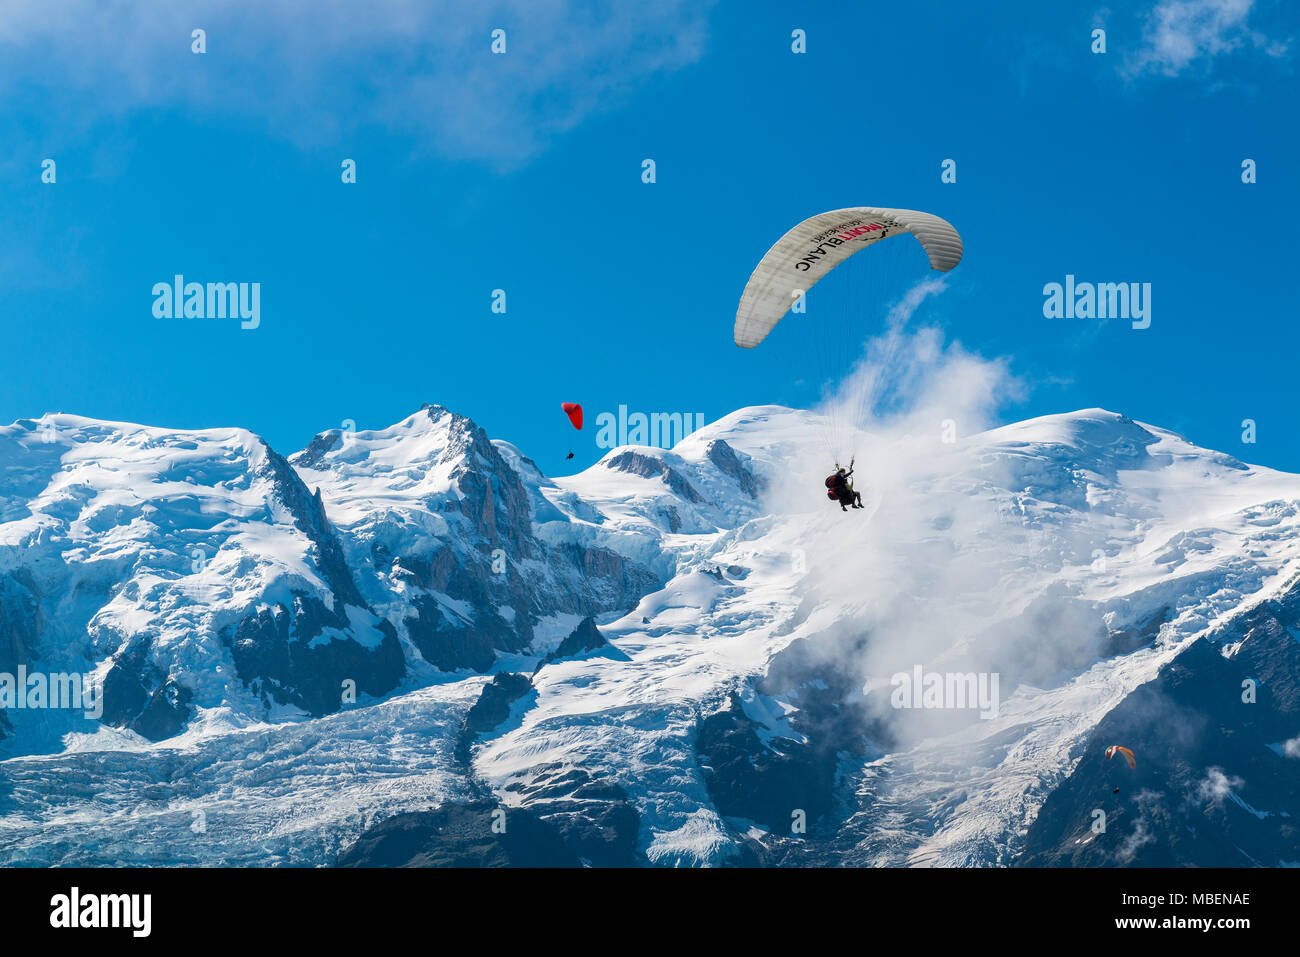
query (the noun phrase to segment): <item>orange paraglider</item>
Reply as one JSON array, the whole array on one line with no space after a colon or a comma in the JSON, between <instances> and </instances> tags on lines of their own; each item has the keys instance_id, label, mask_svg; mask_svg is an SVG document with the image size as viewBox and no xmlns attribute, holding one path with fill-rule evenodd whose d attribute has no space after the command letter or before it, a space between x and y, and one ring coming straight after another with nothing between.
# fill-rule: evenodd
<instances>
[{"instance_id":1,"label":"orange paraglider","mask_svg":"<svg viewBox=\"0 0 1300 957\"><path fill-rule=\"evenodd\" d=\"M1106 749L1105 755L1108 760L1113 758L1117 754L1122 755L1131 769L1135 769L1136 765L1136 759L1133 751L1127 747L1116 745L1112 745Z\"/></svg>"}]
</instances>

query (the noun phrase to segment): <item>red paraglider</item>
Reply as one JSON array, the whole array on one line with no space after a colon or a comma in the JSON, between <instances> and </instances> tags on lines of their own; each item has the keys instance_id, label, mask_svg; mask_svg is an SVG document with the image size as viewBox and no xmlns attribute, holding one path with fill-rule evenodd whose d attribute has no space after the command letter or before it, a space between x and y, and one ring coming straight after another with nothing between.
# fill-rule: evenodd
<instances>
[{"instance_id":1,"label":"red paraglider","mask_svg":"<svg viewBox=\"0 0 1300 957\"><path fill-rule=\"evenodd\" d=\"M574 403L562 403L562 408L576 430L581 430L583 422L583 411L581 405Z\"/></svg>"}]
</instances>

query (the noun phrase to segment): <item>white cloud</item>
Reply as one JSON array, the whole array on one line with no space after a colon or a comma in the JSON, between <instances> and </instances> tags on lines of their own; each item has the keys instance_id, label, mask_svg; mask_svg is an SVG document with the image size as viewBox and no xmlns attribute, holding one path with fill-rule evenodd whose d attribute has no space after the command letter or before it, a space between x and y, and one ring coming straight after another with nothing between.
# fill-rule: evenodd
<instances>
[{"instance_id":1,"label":"white cloud","mask_svg":"<svg viewBox=\"0 0 1300 957\"><path fill-rule=\"evenodd\" d=\"M1140 50L1126 62L1126 70L1131 75L1147 72L1161 73L1168 76L1178 75L1195 63L1207 63L1225 54L1245 48L1259 50L1272 57L1285 56L1290 41L1274 41L1248 24L1255 0L1161 0L1153 9L1146 22Z\"/></svg>"},{"instance_id":2,"label":"white cloud","mask_svg":"<svg viewBox=\"0 0 1300 957\"><path fill-rule=\"evenodd\" d=\"M1151 831L1151 824L1148 815L1153 806L1164 799L1161 794L1144 789L1135 796L1138 813L1131 826L1125 839L1116 853L1121 862L1130 862L1140 848L1155 843L1156 838Z\"/></svg>"},{"instance_id":3,"label":"white cloud","mask_svg":"<svg viewBox=\"0 0 1300 957\"><path fill-rule=\"evenodd\" d=\"M618 104L645 78L697 62L705 48L708 1L666 0L648 4L584 3L573 0L481 0L477 2L382 0L361 4L346 0L281 0L273 5L231 0L186 4L117 0L0 0L0 87L11 110L20 93L34 114L58 109L62 125L90 126L139 109L183 108L206 115L252 117L300 142L333 143L369 128L386 128L410 138L414 150L511 167L538 153L552 139L593 114ZM507 53L491 54L491 30L507 30ZM207 31L207 54L189 51L194 28Z\"/></svg>"},{"instance_id":4,"label":"white cloud","mask_svg":"<svg viewBox=\"0 0 1300 957\"><path fill-rule=\"evenodd\" d=\"M1244 785L1244 781L1239 777L1227 775L1221 768L1212 767L1207 770L1206 776L1198 785L1198 795L1201 800L1208 801L1217 806L1230 796L1233 790L1239 789Z\"/></svg>"}]
</instances>

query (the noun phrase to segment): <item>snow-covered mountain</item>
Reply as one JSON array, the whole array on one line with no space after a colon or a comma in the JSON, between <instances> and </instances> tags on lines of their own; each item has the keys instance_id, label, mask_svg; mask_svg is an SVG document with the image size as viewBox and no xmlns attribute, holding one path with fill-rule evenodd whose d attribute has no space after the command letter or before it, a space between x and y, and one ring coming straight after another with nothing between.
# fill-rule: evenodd
<instances>
[{"instance_id":1,"label":"snow-covered mountain","mask_svg":"<svg viewBox=\"0 0 1300 957\"><path fill-rule=\"evenodd\" d=\"M550 542L535 529L549 518L544 502L524 484L545 482L534 464L505 443L495 444L470 420L440 408L428 406L395 426L375 432L326 432L290 460L303 480L322 494L364 595L396 628L407 647L407 657L446 670L491 668L499 653L517 653L559 642L582 618L626 607L662 582L646 564L595 542L561 535Z\"/></svg>"},{"instance_id":2,"label":"snow-covered mountain","mask_svg":"<svg viewBox=\"0 0 1300 957\"><path fill-rule=\"evenodd\" d=\"M1300 862L1300 839L1291 820L1300 780L1300 477L1258 468L1102 409L1045 417L966 437L863 435L856 477L869 508L844 514L824 497L825 453L817 415L778 407L743 408L667 450L623 446L577 476L547 478L522 452L458 415L431 405L385 430L324 433L287 460L242 430L177 432L57 415L0 429L0 672L89 672L104 682L102 722L68 710L10 708L0 716L0 863L317 864L429 863L986 865ZM921 672L998 678L996 708L897 708L891 678ZM1103 758L1110 743L1134 748L1137 769Z\"/></svg>"},{"instance_id":3,"label":"snow-covered mountain","mask_svg":"<svg viewBox=\"0 0 1300 957\"><path fill-rule=\"evenodd\" d=\"M18 422L0 431L0 614L6 641L0 641L0 670L12 674L20 663L45 672L94 674L103 684L104 721L158 741L173 736L201 709L225 707L247 713L324 713L338 708L340 682L352 678L364 694L391 692L405 671L393 626L372 611L360 594L320 499L309 492L289 464L254 435L240 429L179 432L60 415ZM92 724L65 710L9 709L15 747L26 752L59 748L62 734L91 730Z\"/></svg>"}]
</instances>

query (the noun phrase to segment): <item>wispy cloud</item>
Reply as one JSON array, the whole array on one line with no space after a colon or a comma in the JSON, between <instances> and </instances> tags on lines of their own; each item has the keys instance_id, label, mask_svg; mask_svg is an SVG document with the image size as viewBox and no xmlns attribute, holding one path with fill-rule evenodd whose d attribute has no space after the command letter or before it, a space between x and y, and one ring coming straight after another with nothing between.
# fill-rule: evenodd
<instances>
[{"instance_id":1,"label":"wispy cloud","mask_svg":"<svg viewBox=\"0 0 1300 957\"><path fill-rule=\"evenodd\" d=\"M300 141L328 143L370 128L384 128L410 138L414 150L508 166L523 162L590 115L617 105L648 76L685 67L701 58L706 43L708 1L666 0L648 4L580 2L576 0L484 0L471 4L440 0L418 3L407 0L285 0L272 4L228 0L186 5L133 0L0 0L0 88L11 111L21 101L35 113L58 109L62 120L86 127L142 109L179 108L217 116L247 116ZM190 52L192 30L206 30L207 54ZM506 53L491 53L491 31L506 30Z\"/></svg>"},{"instance_id":2,"label":"wispy cloud","mask_svg":"<svg viewBox=\"0 0 1300 957\"><path fill-rule=\"evenodd\" d=\"M1206 776L1198 785L1198 795L1201 800L1210 802L1216 806L1221 805L1225 799L1231 795L1234 790L1242 787L1245 783L1240 777L1227 775L1220 767L1209 767Z\"/></svg>"},{"instance_id":3,"label":"wispy cloud","mask_svg":"<svg viewBox=\"0 0 1300 957\"><path fill-rule=\"evenodd\" d=\"M1175 76L1196 65L1207 65L1223 55L1240 50L1253 50L1278 59L1289 51L1289 39L1272 38L1249 24L1256 0L1161 0L1147 17L1140 49L1125 61L1125 72L1131 76L1147 73Z\"/></svg>"}]
</instances>

